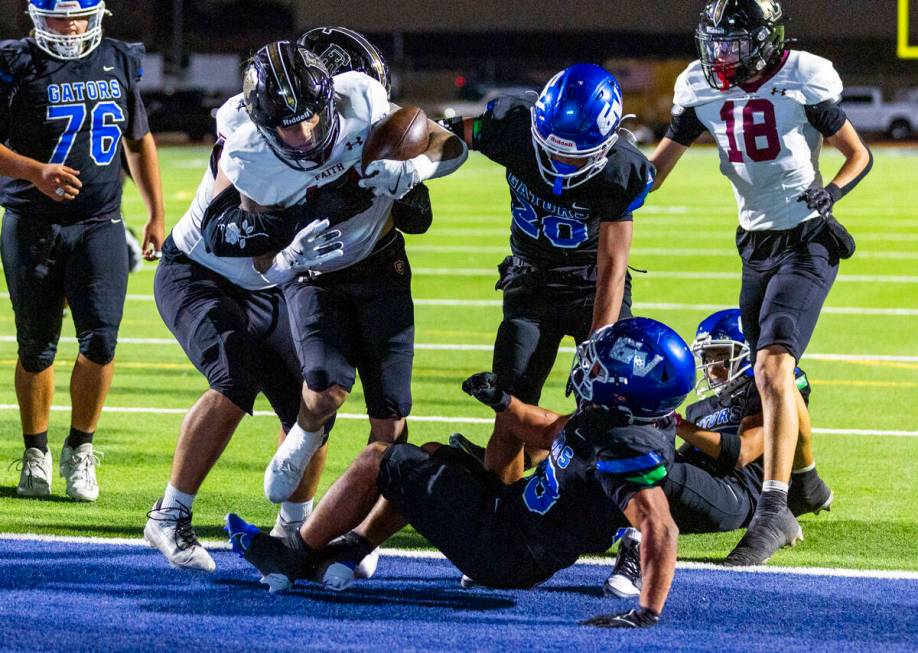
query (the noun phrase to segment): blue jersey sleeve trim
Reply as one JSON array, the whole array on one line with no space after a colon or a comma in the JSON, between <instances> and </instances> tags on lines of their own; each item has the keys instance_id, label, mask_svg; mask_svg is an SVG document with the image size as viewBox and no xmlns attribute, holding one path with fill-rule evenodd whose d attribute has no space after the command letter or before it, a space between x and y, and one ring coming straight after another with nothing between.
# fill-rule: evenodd
<instances>
[{"instance_id":1,"label":"blue jersey sleeve trim","mask_svg":"<svg viewBox=\"0 0 918 653\"><path fill-rule=\"evenodd\" d=\"M644 188L639 195L634 198L627 208L625 212L628 213L632 212L640 208L643 204L653 185L655 177L653 171L648 171L648 179Z\"/></svg>"},{"instance_id":2,"label":"blue jersey sleeve trim","mask_svg":"<svg viewBox=\"0 0 918 653\"><path fill-rule=\"evenodd\" d=\"M662 458L655 452L651 452L641 456L626 459L616 460L601 460L597 461L596 466L597 471L604 473L618 474L631 472L643 469L654 467L664 462Z\"/></svg>"}]
</instances>

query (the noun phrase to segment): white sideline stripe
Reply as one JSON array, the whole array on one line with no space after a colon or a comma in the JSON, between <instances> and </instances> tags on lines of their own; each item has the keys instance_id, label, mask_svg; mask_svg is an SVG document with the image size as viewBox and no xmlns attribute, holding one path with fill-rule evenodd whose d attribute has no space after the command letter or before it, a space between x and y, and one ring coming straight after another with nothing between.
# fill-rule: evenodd
<instances>
[{"instance_id":1,"label":"white sideline stripe","mask_svg":"<svg viewBox=\"0 0 918 653\"><path fill-rule=\"evenodd\" d=\"M741 567L729 568L714 564L687 561L676 563L679 569L744 573L775 574L882 579L893 580L918 580L918 572L903 570L864 570L837 568L764 566L760 567ZM142 538L112 538L27 534L0 533L0 540L51 543L82 544L100 546L116 546L149 547L148 543ZM413 559L445 559L444 555L438 551L424 550L407 550L391 548L381 548L381 555L386 556ZM588 565L611 566L613 559L594 556L584 556L577 560L576 565ZM205 539L200 541L209 549L226 550L232 548L227 541Z\"/></svg>"},{"instance_id":2,"label":"white sideline stripe","mask_svg":"<svg viewBox=\"0 0 918 653\"><path fill-rule=\"evenodd\" d=\"M821 313L830 314L903 316L911 316L918 315L918 309L904 308L837 307L822 307ZM418 306L469 307L495 307L502 306L502 300L430 299L419 299L415 298L413 303ZM697 310L712 311L736 307L729 305L668 303L649 303L637 302L634 308L642 310ZM153 295L128 294L126 299L130 301L154 301ZM3 292L0 297L9 297L9 293Z\"/></svg>"},{"instance_id":3,"label":"white sideline stripe","mask_svg":"<svg viewBox=\"0 0 918 653\"><path fill-rule=\"evenodd\" d=\"M888 437L918 437L918 431L851 429L813 428L813 433L828 435L881 436ZM483 424L490 425L494 421L493 417L482 418L478 417L454 416L411 415L407 419L414 422L457 424ZM188 409L184 408L125 407L105 406L103 412L112 413L143 414L169 414L184 415ZM348 420L367 420L366 414L344 413L337 413L337 419ZM276 417L275 413L271 411L253 411L253 417ZM0 404L0 411L18 411L19 407L15 404ZM71 410L70 405L52 406L52 412L67 412Z\"/></svg>"},{"instance_id":4,"label":"white sideline stripe","mask_svg":"<svg viewBox=\"0 0 918 653\"><path fill-rule=\"evenodd\" d=\"M735 249L723 248L670 248L634 247L629 251L633 255L676 257L697 257L701 256L738 258ZM467 253L472 254L485 253L509 254L509 246L478 246L456 245L412 245L408 247L408 252L433 253ZM918 252L875 251L858 251L857 256L861 258L889 260L918 260Z\"/></svg>"},{"instance_id":5,"label":"white sideline stripe","mask_svg":"<svg viewBox=\"0 0 918 653\"><path fill-rule=\"evenodd\" d=\"M874 361L895 362L918 363L918 356L902 355L808 353L804 355L804 360L843 361ZM493 346L486 344L430 343L415 343L414 348L418 350L449 351L476 351L489 352L493 351ZM119 344L158 345L170 345L177 346L178 342L171 338L137 338L125 337L118 340ZM0 335L0 342L9 343L16 343L16 336ZM575 353L575 347L559 347L559 353ZM61 338L61 342L76 343L76 338Z\"/></svg>"},{"instance_id":6,"label":"white sideline stripe","mask_svg":"<svg viewBox=\"0 0 918 653\"><path fill-rule=\"evenodd\" d=\"M740 281L740 272L698 272L649 270L647 274L639 273L633 275L635 279L642 280L667 279L709 280L723 280ZM497 268L440 268L412 267L412 272L419 275L440 276L480 276L497 278ZM842 274L837 276L837 281L860 283L918 283L918 276L902 275L846 275Z\"/></svg>"}]
</instances>

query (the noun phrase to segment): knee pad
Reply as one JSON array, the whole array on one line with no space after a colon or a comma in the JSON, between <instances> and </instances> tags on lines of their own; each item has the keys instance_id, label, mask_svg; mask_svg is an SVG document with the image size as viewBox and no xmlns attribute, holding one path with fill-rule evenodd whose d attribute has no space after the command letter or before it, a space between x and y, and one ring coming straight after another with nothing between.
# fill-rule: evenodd
<instances>
[{"instance_id":1,"label":"knee pad","mask_svg":"<svg viewBox=\"0 0 918 653\"><path fill-rule=\"evenodd\" d=\"M81 333L78 337L80 353L86 358L97 365L108 365L114 358L117 341L117 327L107 326L94 329Z\"/></svg>"},{"instance_id":2,"label":"knee pad","mask_svg":"<svg viewBox=\"0 0 918 653\"><path fill-rule=\"evenodd\" d=\"M18 356L21 367L27 372L33 374L40 373L52 365L55 359L57 347L56 343L19 342Z\"/></svg>"}]
</instances>

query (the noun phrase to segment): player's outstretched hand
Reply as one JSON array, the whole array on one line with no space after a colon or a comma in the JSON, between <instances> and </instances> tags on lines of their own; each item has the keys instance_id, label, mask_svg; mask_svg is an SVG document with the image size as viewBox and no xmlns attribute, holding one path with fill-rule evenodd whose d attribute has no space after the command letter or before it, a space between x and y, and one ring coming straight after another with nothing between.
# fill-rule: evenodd
<instances>
[{"instance_id":1,"label":"player's outstretched hand","mask_svg":"<svg viewBox=\"0 0 918 653\"><path fill-rule=\"evenodd\" d=\"M831 215L834 204L840 198L841 192L838 187L831 183L825 187L814 184L798 197L798 201L804 202L809 209L817 211L822 217L827 218Z\"/></svg>"},{"instance_id":2,"label":"player's outstretched hand","mask_svg":"<svg viewBox=\"0 0 918 653\"><path fill-rule=\"evenodd\" d=\"M431 176L435 167L428 157L421 155L405 161L383 159L371 162L364 168L364 177L359 182L360 187L372 190L376 196L387 196L396 199L401 199L415 186Z\"/></svg>"},{"instance_id":3,"label":"player's outstretched hand","mask_svg":"<svg viewBox=\"0 0 918 653\"><path fill-rule=\"evenodd\" d=\"M462 384L462 390L480 402L492 408L497 412L501 412L507 408L511 399L510 395L497 387L497 375L491 372L479 372L467 378Z\"/></svg>"},{"instance_id":4,"label":"player's outstretched hand","mask_svg":"<svg viewBox=\"0 0 918 653\"><path fill-rule=\"evenodd\" d=\"M60 202L73 199L79 194L82 184L78 178L79 171L60 164L43 164L34 179L31 180L38 190L53 200Z\"/></svg>"},{"instance_id":5,"label":"player's outstretched hand","mask_svg":"<svg viewBox=\"0 0 918 653\"><path fill-rule=\"evenodd\" d=\"M164 222L161 220L150 220L145 224L143 232L142 250L143 258L148 261L156 260L161 257L161 252L165 236L164 231Z\"/></svg>"},{"instance_id":6,"label":"player's outstretched hand","mask_svg":"<svg viewBox=\"0 0 918 653\"><path fill-rule=\"evenodd\" d=\"M650 609L641 607L624 613L600 615L591 618L580 622L583 625L606 628L646 628L656 625L659 621L659 614Z\"/></svg>"},{"instance_id":7,"label":"player's outstretched hand","mask_svg":"<svg viewBox=\"0 0 918 653\"><path fill-rule=\"evenodd\" d=\"M344 255L344 250L340 229L329 229L329 219L313 221L298 232L291 243L274 257L271 266L262 273L272 283L279 284L288 281L299 273L310 270L319 270L325 264ZM256 260L256 269L260 269Z\"/></svg>"},{"instance_id":8,"label":"player's outstretched hand","mask_svg":"<svg viewBox=\"0 0 918 653\"><path fill-rule=\"evenodd\" d=\"M495 120L503 120L512 110L520 108L524 109L528 112L538 99L539 95L535 90L527 90L525 91L503 95L491 101L487 106Z\"/></svg>"}]
</instances>

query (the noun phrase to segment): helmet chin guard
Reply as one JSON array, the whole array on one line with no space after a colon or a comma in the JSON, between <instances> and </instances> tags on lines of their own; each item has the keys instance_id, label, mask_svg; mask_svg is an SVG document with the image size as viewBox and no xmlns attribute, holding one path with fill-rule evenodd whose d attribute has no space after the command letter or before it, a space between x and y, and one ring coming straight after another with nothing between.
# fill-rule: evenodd
<instances>
[{"instance_id":1,"label":"helmet chin guard","mask_svg":"<svg viewBox=\"0 0 918 653\"><path fill-rule=\"evenodd\" d=\"M38 47L46 53L55 58L65 60L81 59L100 45L102 37L102 18L111 13L106 10L104 0L30 0L27 12L34 25L33 36ZM84 33L71 35L62 34L49 28L48 18L55 19L88 19L88 25Z\"/></svg>"}]
</instances>

